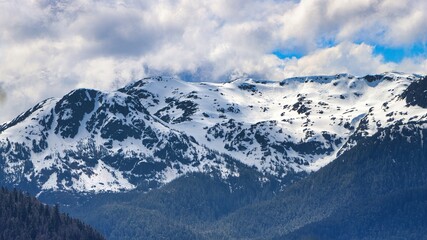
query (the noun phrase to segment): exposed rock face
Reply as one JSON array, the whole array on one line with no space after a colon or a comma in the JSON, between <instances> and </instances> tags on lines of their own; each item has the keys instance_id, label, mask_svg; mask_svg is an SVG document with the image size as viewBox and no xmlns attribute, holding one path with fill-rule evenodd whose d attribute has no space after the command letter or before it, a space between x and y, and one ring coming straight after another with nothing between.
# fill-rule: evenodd
<instances>
[{"instance_id":1,"label":"exposed rock face","mask_svg":"<svg viewBox=\"0 0 427 240\"><path fill-rule=\"evenodd\" d=\"M105 92L89 89L74 90L60 99L47 99L11 121L0 126L0 180L5 184L22 186L36 193L51 191L86 192L125 191L139 187L146 190L157 187L189 172L220 172L223 178L238 175L242 169L254 167L257 171L281 181L293 175L300 176L317 170L356 145L360 139L374 135L381 129L410 122L421 123L427 121L427 80L421 76L392 73L359 77L344 74L332 76L317 76L286 79L280 82L241 79L227 83L190 83L171 78L162 77L142 79L113 92Z\"/></svg>"}]
</instances>

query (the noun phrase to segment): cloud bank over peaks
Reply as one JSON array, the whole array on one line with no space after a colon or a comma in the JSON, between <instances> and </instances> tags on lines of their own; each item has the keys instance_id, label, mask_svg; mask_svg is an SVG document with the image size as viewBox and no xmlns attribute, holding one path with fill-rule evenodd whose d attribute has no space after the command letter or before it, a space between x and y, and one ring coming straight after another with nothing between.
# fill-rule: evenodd
<instances>
[{"instance_id":1,"label":"cloud bank over peaks","mask_svg":"<svg viewBox=\"0 0 427 240\"><path fill-rule=\"evenodd\" d=\"M310 54L298 59L294 58L285 60L286 61L284 70L289 76L304 75L314 75L323 74L330 75L338 73L351 73L355 75L362 75L368 73L373 73L391 71L396 69L397 65L393 63L388 63L384 62L384 58L381 56L377 56L373 54L373 47L365 44L355 44L347 42L343 42L333 47L317 50Z\"/></svg>"},{"instance_id":2,"label":"cloud bank over peaks","mask_svg":"<svg viewBox=\"0 0 427 240\"><path fill-rule=\"evenodd\" d=\"M415 0L299 0L256 0L252 1L236 0L201 1L179 0L145 1L129 0L113 1L53 0L31 1L0 1L0 83L8 97L2 99L0 122L9 120L35 103L48 97L58 97L75 88L82 87L110 90L134 80L153 75L174 75L188 81L225 81L237 73L259 78L278 80L298 75L349 73L355 75L393 71L427 73L426 51L427 33L427 11L427 2ZM390 49L402 52L399 62L390 58Z\"/></svg>"}]
</instances>

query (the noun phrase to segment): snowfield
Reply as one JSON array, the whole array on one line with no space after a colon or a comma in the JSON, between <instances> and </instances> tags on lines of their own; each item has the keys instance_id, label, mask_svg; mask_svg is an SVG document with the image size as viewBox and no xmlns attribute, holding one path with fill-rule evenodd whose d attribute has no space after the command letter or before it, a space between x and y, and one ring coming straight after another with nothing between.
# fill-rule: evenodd
<instances>
[{"instance_id":1,"label":"snowfield","mask_svg":"<svg viewBox=\"0 0 427 240\"><path fill-rule=\"evenodd\" d=\"M113 92L104 92L88 89L74 90L60 99L47 99L11 121L0 126L0 163L3 173L2 180L13 185L28 183L37 191L110 192L126 191L143 186L148 189L160 186L188 172L203 172L218 171L223 178L238 175L241 167L255 168L261 174L273 176L280 180L291 174L314 172L327 164L345 151L357 145L357 138L374 135L379 129L409 122L423 122L427 120L427 108L416 101L424 92L418 93L411 85L422 81L423 76L398 73L385 73L360 77L343 74L331 76L315 76L286 79L280 82L245 78L223 83L192 83L169 77L156 77L139 80Z\"/></svg>"}]
</instances>

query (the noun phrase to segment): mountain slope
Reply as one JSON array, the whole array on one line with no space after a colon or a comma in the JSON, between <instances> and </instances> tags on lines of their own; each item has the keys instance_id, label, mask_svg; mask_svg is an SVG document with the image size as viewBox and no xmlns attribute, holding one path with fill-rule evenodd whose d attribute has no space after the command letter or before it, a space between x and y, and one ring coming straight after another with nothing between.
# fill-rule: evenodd
<instances>
[{"instance_id":1,"label":"mountain slope","mask_svg":"<svg viewBox=\"0 0 427 240\"><path fill-rule=\"evenodd\" d=\"M249 79L240 79L225 83L187 83L168 78L143 79L118 90L139 97L149 112L161 119L173 128L179 129L191 134L197 141L214 149L228 154L248 165L254 165L261 171L281 176L290 171L312 171L320 168L335 158L338 152L360 123L361 119L367 116L376 124L368 126L369 134L375 133L377 126L386 127L398 121L407 122L410 117L414 120L425 119L426 110L414 105L408 105L399 97L411 83L421 80L422 76L393 73L360 77L343 74L332 76L315 76L286 79L280 82L260 81Z\"/></svg>"},{"instance_id":2,"label":"mountain slope","mask_svg":"<svg viewBox=\"0 0 427 240\"><path fill-rule=\"evenodd\" d=\"M218 224L218 228L229 238L243 239L248 238L269 238L282 235L291 239L301 239L304 235L318 239L328 238L339 239L383 239L382 231L387 231L404 236L409 233L404 239L420 239L426 236L427 216L425 211L416 211L427 207L426 197L427 177L427 150L422 143L426 140L425 122L420 124L398 125L381 130L372 136L360 139L357 145L340 156L334 161L309 177L289 187L273 200L240 209L226 218ZM369 228L376 229L380 232L364 230L367 222L371 224ZM413 212L417 212L418 216L410 216ZM385 216L390 216L388 220L381 219ZM344 221L337 225L331 225L339 221ZM416 222L412 227L407 225ZM347 227L350 231L345 233Z\"/></svg>"},{"instance_id":3,"label":"mountain slope","mask_svg":"<svg viewBox=\"0 0 427 240\"><path fill-rule=\"evenodd\" d=\"M326 238L336 236L341 238L370 239L381 238L383 229L393 228L393 235L423 238L425 222L415 220L427 219L424 214L427 165L425 147L427 120L427 77L395 73L355 77L347 74L286 79L280 82L239 79L226 83L190 83L171 78L160 77L143 79L112 92L104 92L88 89L75 90L59 99L47 99L11 121L0 126L0 182L32 192L45 201L69 204L67 211L87 221L112 239L134 239L144 234L147 238L256 239L313 237ZM372 231L362 231L367 224L372 227ZM419 213L415 219L407 219L413 213ZM334 231L334 224L341 228Z\"/></svg>"},{"instance_id":4,"label":"mountain slope","mask_svg":"<svg viewBox=\"0 0 427 240\"><path fill-rule=\"evenodd\" d=\"M423 239L427 237L426 231L424 230L427 226L427 187L398 191L395 193L385 195L387 196L372 199L368 199L364 202L351 203L345 208L331 216L317 222L309 224L291 233L277 238L278 239L323 239L321 240L333 239Z\"/></svg>"},{"instance_id":5,"label":"mountain slope","mask_svg":"<svg viewBox=\"0 0 427 240\"><path fill-rule=\"evenodd\" d=\"M85 89L80 89L71 92L61 99L50 99L42 103L3 127L0 144L0 163L3 167L3 173L0 177L3 183L21 186L33 192L49 191L94 192L110 191L114 192L130 190L139 187L144 189L155 188L162 184L170 181L176 177L190 171L208 172L214 169L220 169L224 177L237 173L236 161L199 145L192 137L167 127L155 117L151 116L136 98L119 92L106 93Z\"/></svg>"},{"instance_id":6,"label":"mountain slope","mask_svg":"<svg viewBox=\"0 0 427 240\"><path fill-rule=\"evenodd\" d=\"M347 74L293 78L277 82L240 79L225 83L190 83L167 77L149 78L134 82L114 92L103 92L90 89L77 89L59 99L48 99L0 127L0 181L9 186L17 186L40 196L59 192L80 194L107 192L126 192L134 189L147 190L154 189L190 172L200 172L205 173L220 172L223 179L237 176L248 168L254 168L268 179L272 176L284 186L324 166L355 146L361 137L373 136L382 128L412 122L424 122L427 118L427 112L423 104L426 79L421 76L396 73L355 77Z\"/></svg>"},{"instance_id":7,"label":"mountain slope","mask_svg":"<svg viewBox=\"0 0 427 240\"><path fill-rule=\"evenodd\" d=\"M95 197L85 205L66 209L72 214L90 223L111 239L122 239L117 233L128 232L125 222L131 222L135 227L129 233L128 239L138 239L134 236L147 234L152 240L164 237L171 239L361 239L382 239L386 238L423 239L427 234L427 168L427 150L423 145L427 135L426 123L398 125L382 129L372 136L359 138L357 145L317 172L285 188L280 193L277 187L268 183L257 182L254 171L235 178L233 184L224 184L221 178L207 176L203 174L192 174L177 179L159 189L144 193L129 192L113 197L108 195Z\"/></svg>"},{"instance_id":8,"label":"mountain slope","mask_svg":"<svg viewBox=\"0 0 427 240\"><path fill-rule=\"evenodd\" d=\"M64 209L74 216L84 220L100 231L109 239L138 239L138 236L145 236L145 239L203 239L200 229L204 228L244 206L272 198L280 189L280 184L266 181L258 181L259 174L254 170L242 173L239 177L232 177L227 183L218 175L211 176L200 173L192 173L181 177L158 189L145 193L133 191L114 195L108 194L97 195L82 205L68 207Z\"/></svg>"}]
</instances>

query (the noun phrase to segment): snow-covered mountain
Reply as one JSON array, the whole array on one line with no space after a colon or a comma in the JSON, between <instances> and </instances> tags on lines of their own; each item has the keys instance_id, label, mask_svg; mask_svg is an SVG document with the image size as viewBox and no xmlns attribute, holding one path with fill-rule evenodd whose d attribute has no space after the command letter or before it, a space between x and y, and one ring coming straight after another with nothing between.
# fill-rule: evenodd
<instances>
[{"instance_id":1,"label":"snow-covered mountain","mask_svg":"<svg viewBox=\"0 0 427 240\"><path fill-rule=\"evenodd\" d=\"M231 176L238 176L243 169L253 169L264 175L280 181L296 175L309 173L317 170L356 145L360 138L371 136L383 128L413 122L423 123L427 121L427 79L422 76L397 73L386 73L359 77L343 74L332 76L319 76L292 78L281 81L262 81L244 78L225 83L191 83L168 77L158 77L139 80L113 92L104 92L88 89L74 90L60 99L47 99L11 121L0 126L0 181L7 184L24 186L34 192L53 191L84 192L114 192L125 191L139 187L144 189L155 188L189 172L217 172L225 179Z\"/></svg>"}]
</instances>

